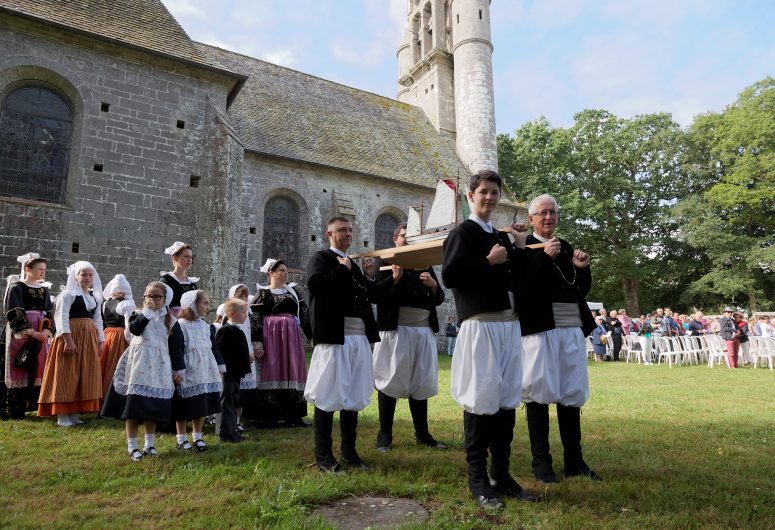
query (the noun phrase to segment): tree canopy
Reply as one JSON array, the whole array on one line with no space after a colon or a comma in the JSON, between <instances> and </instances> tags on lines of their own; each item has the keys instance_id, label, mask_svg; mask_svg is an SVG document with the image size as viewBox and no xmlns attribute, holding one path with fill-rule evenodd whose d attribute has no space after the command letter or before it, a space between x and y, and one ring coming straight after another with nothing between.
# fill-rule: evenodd
<instances>
[{"instance_id":1,"label":"tree canopy","mask_svg":"<svg viewBox=\"0 0 775 530\"><path fill-rule=\"evenodd\" d=\"M501 134L497 137L500 172L517 198L529 200L540 193L551 193L560 203L559 235L593 254L595 282L590 298L600 300L613 307L625 306L632 315L644 308L667 305L687 310L696 305L712 311L729 302L754 309L773 308L775 248L775 80L768 77L743 91L737 101L723 112L702 114L684 131L668 114L658 113L620 118L604 110L585 110L576 114L572 127L554 127L543 117L520 126L513 136Z\"/></svg>"}]
</instances>

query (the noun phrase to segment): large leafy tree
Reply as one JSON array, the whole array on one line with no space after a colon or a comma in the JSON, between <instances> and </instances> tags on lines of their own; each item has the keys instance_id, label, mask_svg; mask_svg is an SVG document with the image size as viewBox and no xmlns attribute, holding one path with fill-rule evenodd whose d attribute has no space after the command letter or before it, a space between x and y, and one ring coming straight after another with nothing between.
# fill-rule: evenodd
<instances>
[{"instance_id":1,"label":"large leafy tree","mask_svg":"<svg viewBox=\"0 0 775 530\"><path fill-rule=\"evenodd\" d=\"M775 79L768 77L745 89L736 101L721 113L709 113L698 116L689 131L690 147L687 153L687 166L692 172L695 192L675 206L674 213L680 224L680 238L706 255L711 265L691 283L684 296L719 306L731 302L754 309L770 309L775 307L775 170Z\"/></svg>"},{"instance_id":2,"label":"large leafy tree","mask_svg":"<svg viewBox=\"0 0 775 530\"><path fill-rule=\"evenodd\" d=\"M586 110L576 114L574 125L568 128L554 128L543 118L523 125L511 139L501 136L499 143L502 172L512 191L518 196L529 198L541 193L550 193L559 200L561 212L558 234L570 240L576 247L585 249L593 255L595 283L592 296L616 305L624 305L632 315L640 312L639 285L644 279L661 284L664 293L671 292L676 287L658 274L658 263L672 258L668 252L675 227L668 215L669 207L686 193L687 182L682 173L685 146L684 133L668 114L649 114L623 120L604 110Z\"/></svg>"}]
</instances>

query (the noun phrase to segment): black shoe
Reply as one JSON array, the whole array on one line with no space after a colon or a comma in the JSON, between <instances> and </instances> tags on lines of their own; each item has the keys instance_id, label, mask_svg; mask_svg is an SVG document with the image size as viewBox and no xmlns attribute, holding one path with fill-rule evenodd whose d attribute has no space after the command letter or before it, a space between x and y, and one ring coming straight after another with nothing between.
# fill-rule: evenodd
<instances>
[{"instance_id":1,"label":"black shoe","mask_svg":"<svg viewBox=\"0 0 775 530\"><path fill-rule=\"evenodd\" d=\"M392 443L387 445L378 446L377 445L376 450L381 453L387 453L391 451L392 449Z\"/></svg>"},{"instance_id":2,"label":"black shoe","mask_svg":"<svg viewBox=\"0 0 775 530\"><path fill-rule=\"evenodd\" d=\"M435 448L438 449L446 449L447 446L439 442L433 438L433 436L427 433L419 436L416 435L415 437L417 444Z\"/></svg>"},{"instance_id":3,"label":"black shoe","mask_svg":"<svg viewBox=\"0 0 775 530\"><path fill-rule=\"evenodd\" d=\"M572 469L565 468L565 474L566 478L578 476L586 477L593 481L603 481L602 477L601 477L589 467L586 463L582 461L578 468Z\"/></svg>"},{"instance_id":4,"label":"black shoe","mask_svg":"<svg viewBox=\"0 0 775 530\"><path fill-rule=\"evenodd\" d=\"M490 485L496 492L506 496L529 502L537 502L541 498L527 492L510 476L505 479L500 481L496 481L491 477L489 477L489 481Z\"/></svg>"},{"instance_id":5,"label":"black shoe","mask_svg":"<svg viewBox=\"0 0 775 530\"><path fill-rule=\"evenodd\" d=\"M318 467L321 472L327 473L331 473L335 474L340 475L346 474L346 470L341 466L341 464L334 459L325 463L317 463Z\"/></svg>"},{"instance_id":6,"label":"black shoe","mask_svg":"<svg viewBox=\"0 0 775 530\"><path fill-rule=\"evenodd\" d=\"M370 467L358 457L351 459L347 459L343 457L342 459L342 463L351 468L358 469L362 471L369 471Z\"/></svg>"},{"instance_id":7,"label":"black shoe","mask_svg":"<svg viewBox=\"0 0 775 530\"><path fill-rule=\"evenodd\" d=\"M238 434L234 434L229 436L221 436L219 437L221 442L230 443L239 443L243 441L242 437Z\"/></svg>"},{"instance_id":8,"label":"black shoe","mask_svg":"<svg viewBox=\"0 0 775 530\"><path fill-rule=\"evenodd\" d=\"M485 510L499 511L504 509L504 503L496 496L480 495L475 497L479 506L479 507Z\"/></svg>"},{"instance_id":9,"label":"black shoe","mask_svg":"<svg viewBox=\"0 0 775 530\"><path fill-rule=\"evenodd\" d=\"M194 440L193 447L196 452L204 452L208 450L208 446L206 444L203 439Z\"/></svg>"},{"instance_id":10,"label":"black shoe","mask_svg":"<svg viewBox=\"0 0 775 530\"><path fill-rule=\"evenodd\" d=\"M545 462L547 463L541 462L534 466L533 470L535 478L541 483L546 484L553 484L559 482L557 477L552 467L551 463Z\"/></svg>"}]
</instances>

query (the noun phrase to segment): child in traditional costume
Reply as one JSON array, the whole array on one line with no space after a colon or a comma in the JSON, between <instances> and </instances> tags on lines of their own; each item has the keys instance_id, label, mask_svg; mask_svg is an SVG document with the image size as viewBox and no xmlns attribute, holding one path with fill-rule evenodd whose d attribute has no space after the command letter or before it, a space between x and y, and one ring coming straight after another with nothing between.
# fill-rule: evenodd
<instances>
[{"instance_id":1,"label":"child in traditional costume","mask_svg":"<svg viewBox=\"0 0 775 530\"><path fill-rule=\"evenodd\" d=\"M180 382L185 374L182 331L167 307L172 298L172 290L160 282L152 282L145 288L143 308L133 313L129 319L129 328L132 338L129 346L120 359L115 372L112 385L102 409L102 416L126 420L127 450L132 461L139 461L145 456L156 456L155 439L156 424L167 422L171 416L174 384ZM140 423L144 423L145 431L144 450L140 451L137 445L137 435Z\"/></svg>"},{"instance_id":2,"label":"child in traditional costume","mask_svg":"<svg viewBox=\"0 0 775 530\"><path fill-rule=\"evenodd\" d=\"M187 291L181 298L181 307L178 323L183 333L184 348L185 373L182 379L176 386L176 392L173 398L173 417L176 423L176 438L178 450L186 451L195 450L199 452L208 450L203 438L203 417L220 412L220 395L223 388L222 373L226 371L226 367L218 350L215 346L215 327L203 320L209 311L210 301L208 294L204 290ZM188 441L187 424L190 419L193 427L192 435L193 445Z\"/></svg>"}]
</instances>

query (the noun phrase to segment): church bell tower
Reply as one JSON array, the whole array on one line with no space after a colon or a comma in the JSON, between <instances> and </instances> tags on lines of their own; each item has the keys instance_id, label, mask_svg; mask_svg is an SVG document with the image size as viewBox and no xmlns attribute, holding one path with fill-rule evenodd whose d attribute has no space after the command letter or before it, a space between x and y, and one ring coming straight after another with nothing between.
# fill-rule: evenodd
<instances>
[{"instance_id":1,"label":"church bell tower","mask_svg":"<svg viewBox=\"0 0 775 530\"><path fill-rule=\"evenodd\" d=\"M455 138L458 155L471 172L487 169L497 170L497 156L492 66L492 50L490 23L490 0L407 0L407 26L397 53L399 72L397 100L421 107L440 134L446 134Z\"/></svg>"}]
</instances>

